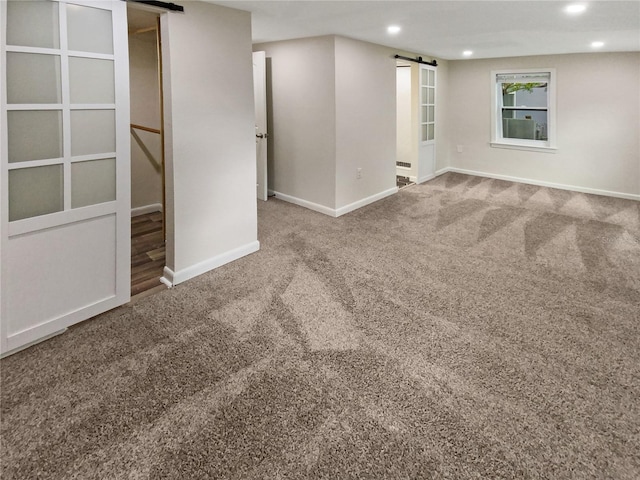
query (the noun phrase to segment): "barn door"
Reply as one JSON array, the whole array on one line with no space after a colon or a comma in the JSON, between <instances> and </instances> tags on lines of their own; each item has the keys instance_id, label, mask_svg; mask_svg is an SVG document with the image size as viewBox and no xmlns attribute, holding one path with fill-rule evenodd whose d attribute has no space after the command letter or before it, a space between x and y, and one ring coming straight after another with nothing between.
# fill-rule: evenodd
<instances>
[{"instance_id":1,"label":"barn door","mask_svg":"<svg viewBox=\"0 0 640 480\"><path fill-rule=\"evenodd\" d=\"M436 109L436 68L431 66L420 64L420 70L419 85L420 91L419 95L420 103L420 130L419 134L420 140L418 151L418 162L417 183L421 183L435 177L436 157L436 119L435 115Z\"/></svg>"},{"instance_id":2,"label":"barn door","mask_svg":"<svg viewBox=\"0 0 640 480\"><path fill-rule=\"evenodd\" d=\"M127 302L130 295L130 173L128 61L126 3L121 1L1 1L0 11L2 26L2 168L0 190L2 207L0 228L1 278L0 353L6 353L56 333L71 325Z\"/></svg>"}]
</instances>

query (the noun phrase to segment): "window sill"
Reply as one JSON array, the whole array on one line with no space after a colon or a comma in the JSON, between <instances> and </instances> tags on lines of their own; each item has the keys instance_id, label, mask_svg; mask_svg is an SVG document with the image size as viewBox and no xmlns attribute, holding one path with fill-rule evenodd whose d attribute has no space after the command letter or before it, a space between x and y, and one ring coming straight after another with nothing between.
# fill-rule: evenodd
<instances>
[{"instance_id":1,"label":"window sill","mask_svg":"<svg viewBox=\"0 0 640 480\"><path fill-rule=\"evenodd\" d=\"M545 153L549 153L553 154L557 153L557 148L548 146L541 146L527 145L498 142L492 141L494 142L490 142L490 146L494 148L512 149Z\"/></svg>"}]
</instances>

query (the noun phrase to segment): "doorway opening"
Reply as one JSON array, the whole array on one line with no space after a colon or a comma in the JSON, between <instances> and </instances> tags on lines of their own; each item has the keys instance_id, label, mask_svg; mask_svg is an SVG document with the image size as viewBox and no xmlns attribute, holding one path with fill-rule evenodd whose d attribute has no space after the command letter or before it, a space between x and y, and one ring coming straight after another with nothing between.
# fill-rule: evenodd
<instances>
[{"instance_id":1,"label":"doorway opening","mask_svg":"<svg viewBox=\"0 0 640 480\"><path fill-rule=\"evenodd\" d=\"M399 59L396 64L397 128L396 177L396 183L399 189L415 184L416 176L414 172L415 164L415 156L418 154L414 150L415 141L413 132L414 126L414 122L412 82L412 68L411 63Z\"/></svg>"},{"instance_id":2,"label":"doorway opening","mask_svg":"<svg viewBox=\"0 0 640 480\"><path fill-rule=\"evenodd\" d=\"M159 13L135 7L129 4L127 13L129 38L131 141L131 296L147 295L166 288L160 281L166 264L164 143L161 46Z\"/></svg>"},{"instance_id":3,"label":"doorway opening","mask_svg":"<svg viewBox=\"0 0 640 480\"><path fill-rule=\"evenodd\" d=\"M397 187L402 188L410 185L423 183L435 177L436 157L436 65L398 60L396 65L397 89L397 140L396 171Z\"/></svg>"}]
</instances>

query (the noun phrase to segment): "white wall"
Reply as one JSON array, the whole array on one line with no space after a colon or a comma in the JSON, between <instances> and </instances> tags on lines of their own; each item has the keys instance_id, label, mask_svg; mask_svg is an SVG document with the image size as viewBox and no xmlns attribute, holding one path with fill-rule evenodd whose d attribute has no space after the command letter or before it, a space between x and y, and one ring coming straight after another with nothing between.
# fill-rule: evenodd
<instances>
[{"instance_id":1,"label":"white wall","mask_svg":"<svg viewBox=\"0 0 640 480\"><path fill-rule=\"evenodd\" d=\"M550 183L577 189L636 195L640 194L640 53L598 53L455 61L449 61L448 103L447 116L449 165L455 168L488 174L520 178L535 182ZM490 148L491 69L555 68L557 75L557 124L558 150L556 154ZM463 145L463 153L457 153L456 145Z\"/></svg>"},{"instance_id":2,"label":"white wall","mask_svg":"<svg viewBox=\"0 0 640 480\"><path fill-rule=\"evenodd\" d=\"M451 134L448 122L449 114L451 109L450 84L450 74L449 69L450 61L437 59L436 86L436 103L435 107L436 121L435 134L436 142L435 146L436 166L436 171L448 166L450 162L450 136ZM416 105L420 102L416 97L415 103Z\"/></svg>"},{"instance_id":3,"label":"white wall","mask_svg":"<svg viewBox=\"0 0 640 480\"><path fill-rule=\"evenodd\" d=\"M336 135L334 37L324 36L291 41L275 42L254 45L254 51L264 50L268 59L268 69L270 90L268 94L270 159L269 164L271 182L268 189L332 209L335 208L335 141Z\"/></svg>"},{"instance_id":4,"label":"white wall","mask_svg":"<svg viewBox=\"0 0 640 480\"><path fill-rule=\"evenodd\" d=\"M129 35L131 114L131 123L158 129L161 128L159 88L156 36L155 30L145 33ZM161 141L160 135L140 130L134 130L131 139L131 208L137 208L157 204L162 204Z\"/></svg>"},{"instance_id":5,"label":"white wall","mask_svg":"<svg viewBox=\"0 0 640 480\"><path fill-rule=\"evenodd\" d=\"M386 192L396 187L396 61L386 47L341 37L335 37L336 133L336 197L335 204L338 209ZM356 172L359 167L362 171L361 178L357 179Z\"/></svg>"},{"instance_id":6,"label":"white wall","mask_svg":"<svg viewBox=\"0 0 640 480\"><path fill-rule=\"evenodd\" d=\"M395 192L396 130L396 80L394 50L377 45L337 36L324 36L254 45L254 51L266 51L269 79L270 176L273 180L270 186L281 197L331 215L340 215L376 199ZM357 179L357 168L362 168L362 177Z\"/></svg>"},{"instance_id":7,"label":"white wall","mask_svg":"<svg viewBox=\"0 0 640 480\"><path fill-rule=\"evenodd\" d=\"M395 54L416 57L412 53L338 36L325 36L254 45L254 51L265 51L267 58L270 143L269 150L269 188L282 198L330 215L338 216L397 191L395 184L397 147L396 70ZM419 138L418 110L418 64L411 67L412 96L411 116L414 121L411 132L412 157L417 159ZM447 89L443 88L437 94L437 121L443 125ZM447 149L437 156L438 169L447 164ZM437 60L444 70L437 80L443 84L447 81L446 62ZM446 129L436 129L437 143L446 138ZM357 178L357 168L362 168L362 178Z\"/></svg>"},{"instance_id":8,"label":"white wall","mask_svg":"<svg viewBox=\"0 0 640 480\"><path fill-rule=\"evenodd\" d=\"M185 9L184 14L166 14L162 16L163 62L165 101L165 125L167 149L167 254L168 280L177 283L258 249L257 232L255 137L252 72L251 23L250 13L201 2L179 2Z\"/></svg>"}]
</instances>

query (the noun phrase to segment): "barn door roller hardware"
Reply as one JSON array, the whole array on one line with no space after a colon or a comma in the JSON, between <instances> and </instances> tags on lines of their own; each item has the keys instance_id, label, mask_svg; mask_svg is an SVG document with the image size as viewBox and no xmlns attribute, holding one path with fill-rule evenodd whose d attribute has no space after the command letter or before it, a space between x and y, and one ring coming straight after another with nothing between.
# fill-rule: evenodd
<instances>
[{"instance_id":1,"label":"barn door roller hardware","mask_svg":"<svg viewBox=\"0 0 640 480\"><path fill-rule=\"evenodd\" d=\"M417 58L412 58L396 54L395 57L397 59L401 59L409 61L432 66L437 67L437 61L434 59L432 62L426 61L425 62L421 56L415 57Z\"/></svg>"},{"instance_id":2,"label":"barn door roller hardware","mask_svg":"<svg viewBox=\"0 0 640 480\"><path fill-rule=\"evenodd\" d=\"M133 3L138 3L146 5L160 8L171 11L178 12L184 12L184 7L171 3L153 0L124 0Z\"/></svg>"}]
</instances>

